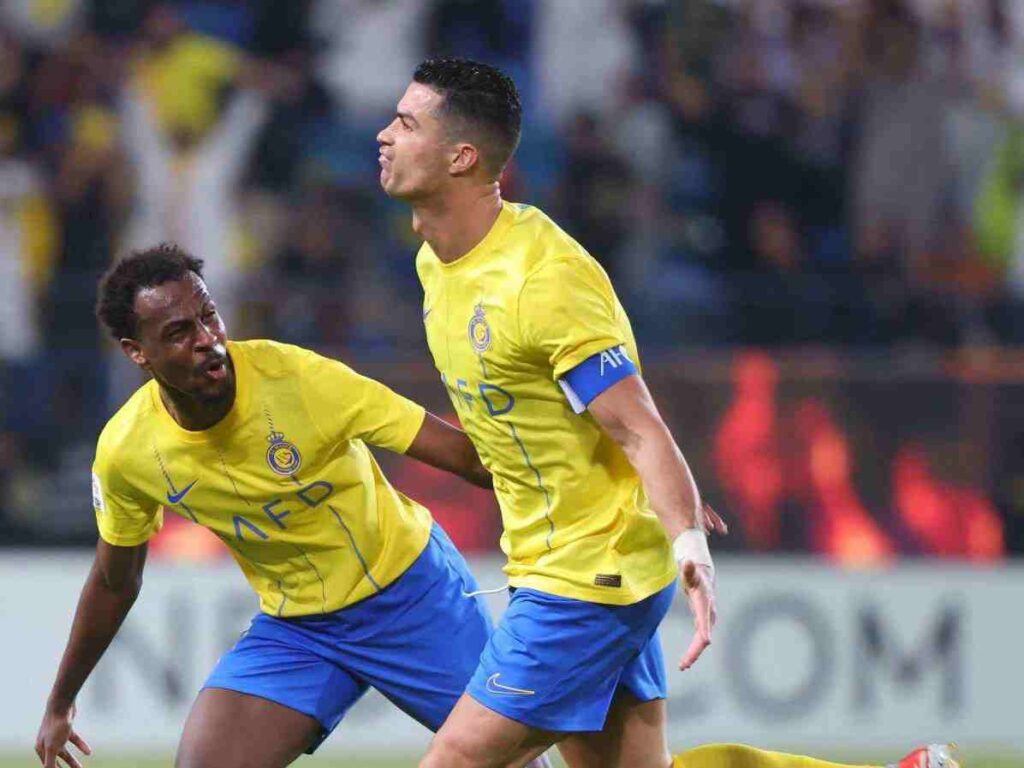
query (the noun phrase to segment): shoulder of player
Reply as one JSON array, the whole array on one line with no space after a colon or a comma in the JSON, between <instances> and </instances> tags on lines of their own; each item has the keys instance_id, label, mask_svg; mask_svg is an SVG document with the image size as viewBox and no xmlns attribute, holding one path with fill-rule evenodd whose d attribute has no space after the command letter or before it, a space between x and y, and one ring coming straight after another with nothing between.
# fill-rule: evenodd
<instances>
[{"instance_id":1,"label":"shoulder of player","mask_svg":"<svg viewBox=\"0 0 1024 768\"><path fill-rule=\"evenodd\" d=\"M518 211L511 235L523 246L520 251L524 262L518 272L524 285L548 271L563 269L588 273L601 268L581 244L574 239L541 210L528 205L514 204Z\"/></svg>"},{"instance_id":2,"label":"shoulder of player","mask_svg":"<svg viewBox=\"0 0 1024 768\"><path fill-rule=\"evenodd\" d=\"M97 439L97 455L119 463L122 459L138 454L139 447L155 427L154 421L159 417L154 408L154 390L158 386L154 380L150 380L139 388L108 420Z\"/></svg>"},{"instance_id":3,"label":"shoulder of player","mask_svg":"<svg viewBox=\"0 0 1024 768\"><path fill-rule=\"evenodd\" d=\"M578 289L587 286L602 293L608 293L611 288L610 280L600 264L583 250L576 251L566 250L552 251L535 260L528 270L524 270L519 288L519 298L539 290L546 296L550 294L552 286L561 286L571 293L569 286Z\"/></svg>"},{"instance_id":4,"label":"shoulder of player","mask_svg":"<svg viewBox=\"0 0 1024 768\"><path fill-rule=\"evenodd\" d=\"M256 372L256 377L266 380L289 380L297 384L299 393L316 392L318 397L322 397L325 390L336 390L337 386L342 384L350 386L367 378L344 361L295 345L269 340L253 340L242 342L230 342L230 350L241 349L247 369Z\"/></svg>"},{"instance_id":5,"label":"shoulder of player","mask_svg":"<svg viewBox=\"0 0 1024 768\"><path fill-rule=\"evenodd\" d=\"M303 368L311 363L324 358L311 350L299 346L267 339L254 339L250 340L229 342L228 348L233 357L237 356L236 365L243 365L265 378L276 379L295 375L296 369Z\"/></svg>"}]
</instances>

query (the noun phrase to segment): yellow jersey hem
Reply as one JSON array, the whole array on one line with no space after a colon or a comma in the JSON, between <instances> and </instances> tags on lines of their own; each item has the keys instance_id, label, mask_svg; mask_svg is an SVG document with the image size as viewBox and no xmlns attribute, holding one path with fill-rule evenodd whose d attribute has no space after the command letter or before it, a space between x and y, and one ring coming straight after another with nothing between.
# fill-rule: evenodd
<instances>
[{"instance_id":1,"label":"yellow jersey hem","mask_svg":"<svg viewBox=\"0 0 1024 768\"><path fill-rule=\"evenodd\" d=\"M601 604L623 606L638 603L670 585L679 575L674 568L672 572L663 574L658 578L644 582L627 591L619 589L595 587L587 587L568 583L564 580L539 574L530 574L509 578L509 586L517 588L528 588L566 598Z\"/></svg>"}]
</instances>

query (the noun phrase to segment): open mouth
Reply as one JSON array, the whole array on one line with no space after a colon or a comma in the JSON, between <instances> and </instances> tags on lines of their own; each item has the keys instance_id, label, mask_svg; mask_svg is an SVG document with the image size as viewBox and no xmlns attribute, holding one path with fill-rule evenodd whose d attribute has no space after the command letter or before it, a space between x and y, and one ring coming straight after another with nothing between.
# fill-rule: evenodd
<instances>
[{"instance_id":1,"label":"open mouth","mask_svg":"<svg viewBox=\"0 0 1024 768\"><path fill-rule=\"evenodd\" d=\"M215 381L222 381L226 379L228 371L225 358L218 357L204 364L200 369L203 375L208 378Z\"/></svg>"}]
</instances>

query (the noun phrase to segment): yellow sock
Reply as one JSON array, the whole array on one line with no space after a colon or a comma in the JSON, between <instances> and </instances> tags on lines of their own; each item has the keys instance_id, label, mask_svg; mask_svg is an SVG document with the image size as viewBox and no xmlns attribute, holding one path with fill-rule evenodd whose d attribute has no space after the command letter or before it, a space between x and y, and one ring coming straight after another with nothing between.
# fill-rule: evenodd
<instances>
[{"instance_id":1,"label":"yellow sock","mask_svg":"<svg viewBox=\"0 0 1024 768\"><path fill-rule=\"evenodd\" d=\"M834 763L806 756L769 751L738 744L713 744L702 746L674 756L672 768L854 768L845 764Z\"/></svg>"}]
</instances>

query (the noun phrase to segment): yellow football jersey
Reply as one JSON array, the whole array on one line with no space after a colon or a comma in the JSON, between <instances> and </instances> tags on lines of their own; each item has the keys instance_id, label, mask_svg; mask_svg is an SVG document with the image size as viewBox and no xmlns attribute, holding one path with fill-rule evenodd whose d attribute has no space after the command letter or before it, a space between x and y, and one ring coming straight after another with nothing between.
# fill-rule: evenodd
<instances>
[{"instance_id":1,"label":"yellow football jersey","mask_svg":"<svg viewBox=\"0 0 1024 768\"><path fill-rule=\"evenodd\" d=\"M664 529L650 507L637 474L623 452L588 413L576 414L559 385L561 376L592 356L623 344L634 362L638 358L630 324L604 270L585 250L535 207L505 203L491 231L472 251L448 265L440 261L426 242L417 255L417 270L425 291L423 316L431 354L463 425L493 477L505 529L501 544L508 557L506 570L512 586L533 588L561 596L610 604L632 604L669 585L678 573Z\"/></svg>"},{"instance_id":2,"label":"yellow football jersey","mask_svg":"<svg viewBox=\"0 0 1024 768\"><path fill-rule=\"evenodd\" d=\"M421 407L338 362L297 347L268 341L228 342L237 382L236 399L229 414L209 430L185 431L165 409L155 380L143 385L110 420L99 437L93 471L93 503L101 537L112 545L131 546L145 542L161 527L163 505L212 531L226 543L260 598L261 611L282 617L332 612L374 594L400 576L426 547L432 522L428 510L397 492L385 479L366 443L404 453L417 434L426 414Z\"/></svg>"}]
</instances>

